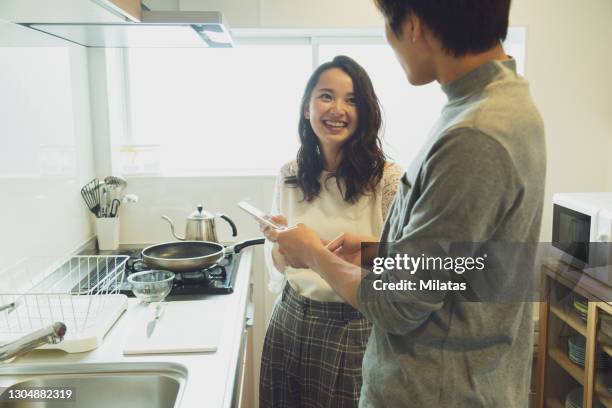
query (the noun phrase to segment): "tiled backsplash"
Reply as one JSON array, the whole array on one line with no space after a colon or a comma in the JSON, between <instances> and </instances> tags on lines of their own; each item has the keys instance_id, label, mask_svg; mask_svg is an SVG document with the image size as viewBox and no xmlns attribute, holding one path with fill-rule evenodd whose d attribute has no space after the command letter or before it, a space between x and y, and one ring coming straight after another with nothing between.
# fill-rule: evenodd
<instances>
[{"instance_id":1,"label":"tiled backsplash","mask_svg":"<svg viewBox=\"0 0 612 408\"><path fill-rule=\"evenodd\" d=\"M231 228L223 219L217 218L216 223L217 234L220 241L233 241L246 239L261 235L256 222L249 216L237 207L237 201L246 200L266 211L270 211L275 179L273 176L259 176L255 177L216 177L128 178L128 187L125 193L133 193L139 196L139 203L127 204L120 209L121 243L154 243L174 240L167 222L161 219L161 215L167 215L173 220L177 235L184 236L186 218L194 211L197 204L202 204L205 210L211 213L223 213L230 217L237 226L238 234L236 238L231 237Z\"/></svg>"},{"instance_id":2,"label":"tiled backsplash","mask_svg":"<svg viewBox=\"0 0 612 408\"><path fill-rule=\"evenodd\" d=\"M0 124L0 223L2 230L0 237L0 271L36 256L38 268L44 268L43 258L50 264L74 250L93 235L90 220L79 194L80 186L93 176L93 159L86 50L81 47L67 45L23 33L24 28L0 20ZM19 43L9 42L8 38L23 40Z\"/></svg>"}]
</instances>

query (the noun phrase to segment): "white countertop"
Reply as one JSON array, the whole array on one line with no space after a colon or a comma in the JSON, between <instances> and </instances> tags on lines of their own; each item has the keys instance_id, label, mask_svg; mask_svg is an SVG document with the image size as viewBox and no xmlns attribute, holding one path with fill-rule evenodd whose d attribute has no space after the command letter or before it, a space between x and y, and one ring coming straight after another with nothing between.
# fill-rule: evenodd
<instances>
[{"instance_id":1,"label":"white countertop","mask_svg":"<svg viewBox=\"0 0 612 408\"><path fill-rule=\"evenodd\" d=\"M214 302L220 311L224 311L225 318L222 326L215 329L221 331L217 351L213 353L193 353L153 355L123 356L123 349L126 336L131 327L130 321L140 315L145 306L136 299L130 297L127 310L109 332L101 346L91 352L69 354L55 350L40 350L34 351L7 364L0 364L0 387L6 386L6 382L10 376L3 376L3 372L8 373L17 365L26 364L115 363L134 363L143 362L174 363L182 365L187 368L187 380L179 404L180 408L203 407L201 406L226 408L231 406L241 345L242 336L244 332L247 301L249 292L252 253L249 247L241 251L241 256L233 293L225 295L215 295L169 298L168 300L189 300L195 302ZM193 324L197 324L197 317L185 310L185 319L193 319Z\"/></svg>"}]
</instances>

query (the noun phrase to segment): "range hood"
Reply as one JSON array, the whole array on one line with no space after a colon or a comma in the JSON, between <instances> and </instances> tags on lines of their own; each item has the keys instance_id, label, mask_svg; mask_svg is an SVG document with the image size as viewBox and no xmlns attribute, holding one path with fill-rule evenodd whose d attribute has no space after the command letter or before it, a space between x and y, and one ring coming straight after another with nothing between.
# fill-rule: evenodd
<instances>
[{"instance_id":1,"label":"range hood","mask_svg":"<svg viewBox=\"0 0 612 408\"><path fill-rule=\"evenodd\" d=\"M18 22L23 26L52 35L83 46L95 48L228 48L233 46L231 36L220 12L185 11L148 11L142 10L141 22L128 21L122 22L84 23L73 22L69 23L50 23Z\"/></svg>"}]
</instances>

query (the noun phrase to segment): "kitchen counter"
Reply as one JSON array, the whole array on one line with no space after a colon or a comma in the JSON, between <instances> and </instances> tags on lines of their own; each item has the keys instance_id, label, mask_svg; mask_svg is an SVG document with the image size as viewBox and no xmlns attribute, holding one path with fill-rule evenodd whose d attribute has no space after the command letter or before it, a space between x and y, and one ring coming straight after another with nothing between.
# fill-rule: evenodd
<instances>
[{"instance_id":1,"label":"kitchen counter","mask_svg":"<svg viewBox=\"0 0 612 408\"><path fill-rule=\"evenodd\" d=\"M123 356L123 348L126 337L133 326L131 322L140 317L145 306L134 298L129 298L128 309L109 331L101 346L89 352L69 354L56 350L36 350L7 364L0 364L0 387L7 386L11 371L18 365L25 364L116 363L138 363L142 362L173 363L184 366L187 370L187 380L182 394L179 398L179 406L183 408L200 407L217 407L224 408L232 406L241 353L243 349L243 338L250 287L251 265L252 253L249 247L242 251L233 293L220 295L168 297L168 300L187 300L195 302L214 302L219 311L223 312L225 317L220 327L211 327L211 330L221 330L217 351L213 353L193 353L153 355ZM198 317L189 313L188 306L183 318L192 321L194 325L198 324Z\"/></svg>"}]
</instances>

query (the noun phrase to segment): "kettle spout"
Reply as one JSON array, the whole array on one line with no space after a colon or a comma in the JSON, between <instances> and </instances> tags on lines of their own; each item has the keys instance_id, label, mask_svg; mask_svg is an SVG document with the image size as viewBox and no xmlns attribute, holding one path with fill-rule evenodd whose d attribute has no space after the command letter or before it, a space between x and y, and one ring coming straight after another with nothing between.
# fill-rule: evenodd
<instances>
[{"instance_id":1,"label":"kettle spout","mask_svg":"<svg viewBox=\"0 0 612 408\"><path fill-rule=\"evenodd\" d=\"M163 217L162 215L162 219L166 220L170 225L172 235L178 240L185 240L185 238L179 237L175 232L174 225L171 219L168 217L164 215Z\"/></svg>"}]
</instances>

